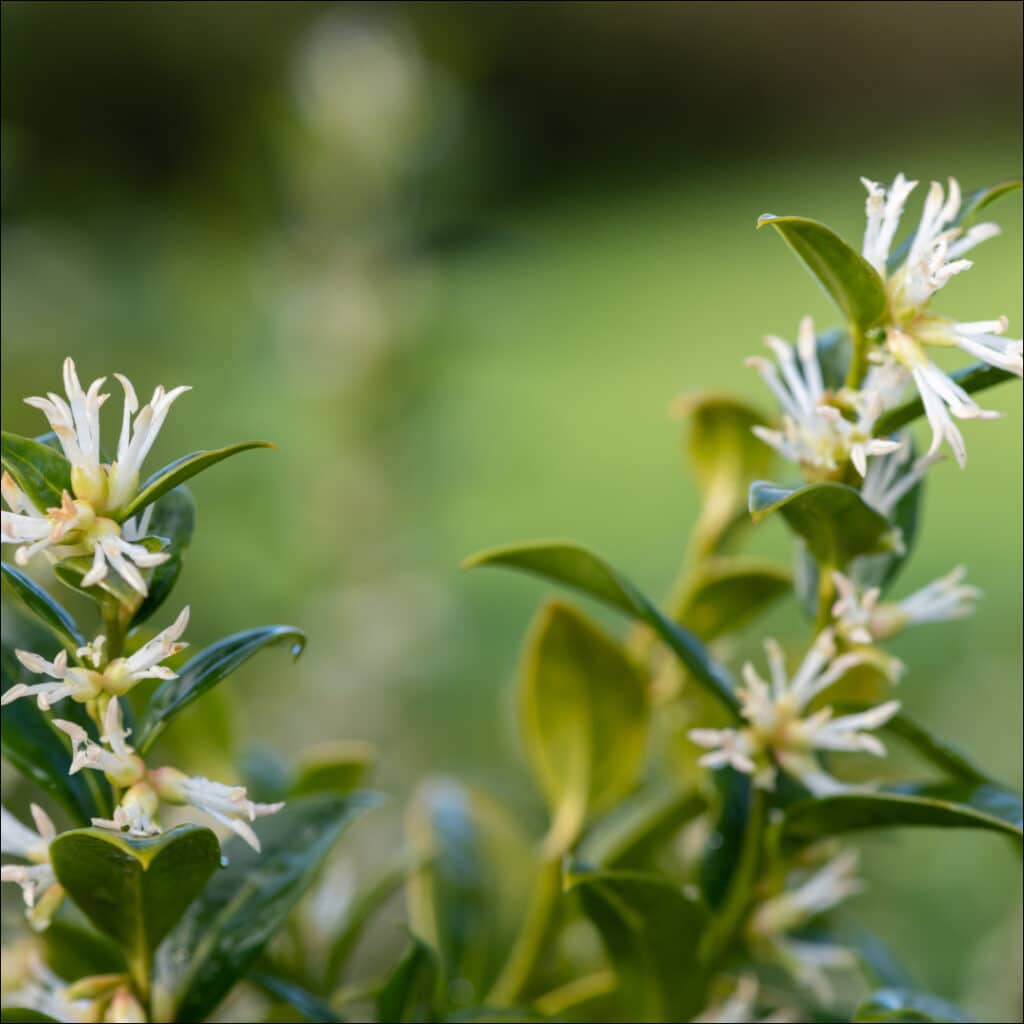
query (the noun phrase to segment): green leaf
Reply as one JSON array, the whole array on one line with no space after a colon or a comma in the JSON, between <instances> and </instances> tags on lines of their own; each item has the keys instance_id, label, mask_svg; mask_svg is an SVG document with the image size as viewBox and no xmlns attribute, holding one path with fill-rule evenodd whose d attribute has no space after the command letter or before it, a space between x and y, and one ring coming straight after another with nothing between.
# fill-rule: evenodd
<instances>
[{"instance_id":1,"label":"green leaf","mask_svg":"<svg viewBox=\"0 0 1024 1024\"><path fill-rule=\"evenodd\" d=\"M95 927L118 942L123 949L136 979L147 978L151 954L202 890L220 863L220 847L212 830L186 824L154 837L137 838L103 829L91 828L65 832L52 841L48 852L58 880Z\"/></svg>"},{"instance_id":2,"label":"green leaf","mask_svg":"<svg viewBox=\"0 0 1024 1024\"><path fill-rule=\"evenodd\" d=\"M710 918L707 908L698 897L660 877L625 871L585 871L568 875L567 884L580 895L583 908L597 928L618 976L620 1001L629 1016L621 1018L639 1022L687 1021L703 1007L707 979L697 964L699 943Z\"/></svg>"},{"instance_id":3,"label":"green leaf","mask_svg":"<svg viewBox=\"0 0 1024 1024\"><path fill-rule=\"evenodd\" d=\"M977 362L948 373L947 375L969 394L984 390L1003 382L1015 379L1014 374L982 362ZM901 405L886 412L878 420L875 427L875 436L886 436L924 415L924 405L919 396Z\"/></svg>"},{"instance_id":4,"label":"green leaf","mask_svg":"<svg viewBox=\"0 0 1024 1024\"><path fill-rule=\"evenodd\" d=\"M294 626L275 625L246 630L223 639L208 647L188 661L176 677L161 684L151 697L136 730L136 748L140 754L145 754L169 722L171 718L228 676L264 647L287 641L291 642L293 655L297 658L305 644L305 634Z\"/></svg>"},{"instance_id":5,"label":"green leaf","mask_svg":"<svg viewBox=\"0 0 1024 1024\"><path fill-rule=\"evenodd\" d=\"M73 650L84 645L85 641L71 615L48 593L18 569L7 563L2 563L3 580L31 612L54 632L64 645Z\"/></svg>"},{"instance_id":6,"label":"green leaf","mask_svg":"<svg viewBox=\"0 0 1024 1024\"><path fill-rule=\"evenodd\" d=\"M220 449L199 451L187 454L163 467L145 481L132 501L119 512L119 520L122 521L136 515L163 495L192 477L213 465L236 454L249 450L260 448L273 448L272 443L261 441L251 441L233 445Z\"/></svg>"},{"instance_id":7,"label":"green leaf","mask_svg":"<svg viewBox=\"0 0 1024 1024\"><path fill-rule=\"evenodd\" d=\"M70 464L63 454L38 441L4 431L2 435L2 465L11 475L21 490L28 496L39 511L43 512L48 508L60 506L63 491L71 492Z\"/></svg>"},{"instance_id":8,"label":"green leaf","mask_svg":"<svg viewBox=\"0 0 1024 1024\"><path fill-rule=\"evenodd\" d=\"M751 481L768 474L775 460L774 452L753 435L752 427L768 422L768 418L757 408L727 395L699 394L681 396L674 405L674 411L688 419L689 425L686 441L687 454L702 494L702 512L695 530L697 546L710 553L721 548L744 511L746 491Z\"/></svg>"},{"instance_id":9,"label":"green leaf","mask_svg":"<svg viewBox=\"0 0 1024 1024\"><path fill-rule=\"evenodd\" d=\"M434 1005L439 975L439 964L436 952L420 939L413 937L412 944L383 986L377 998L377 1020L397 1024L435 1019Z\"/></svg>"},{"instance_id":10,"label":"green leaf","mask_svg":"<svg viewBox=\"0 0 1024 1024\"><path fill-rule=\"evenodd\" d=\"M69 905L64 903L60 913L38 937L44 947L46 964L62 978L75 979L90 975L100 975L126 972L127 964L119 947L105 936L73 921L66 919L66 911Z\"/></svg>"},{"instance_id":11,"label":"green leaf","mask_svg":"<svg viewBox=\"0 0 1024 1024\"><path fill-rule=\"evenodd\" d=\"M570 606L553 600L539 611L527 640L518 692L521 732L534 777L546 797L553 818L549 841L552 850L566 851L573 844L589 815L606 810L635 786L644 763L650 715L644 675L615 640Z\"/></svg>"},{"instance_id":12,"label":"green leaf","mask_svg":"<svg viewBox=\"0 0 1024 1024\"><path fill-rule=\"evenodd\" d=\"M486 796L449 779L433 779L419 785L406 814L406 835L419 867L411 874L406 888L411 931L439 953L448 1001L468 1006L483 999L505 961L519 928L535 872L534 856L528 841L505 811Z\"/></svg>"},{"instance_id":13,"label":"green leaf","mask_svg":"<svg viewBox=\"0 0 1024 1024\"><path fill-rule=\"evenodd\" d=\"M343 794L354 790L364 782L375 760L375 751L372 745L361 741L340 741L318 745L303 751L300 756L296 777L289 790L289 797L302 796L313 793L328 792Z\"/></svg>"},{"instance_id":14,"label":"green leaf","mask_svg":"<svg viewBox=\"0 0 1024 1024\"><path fill-rule=\"evenodd\" d=\"M606 868L641 869L649 867L657 850L665 844L687 823L707 809L707 800L701 793L671 787L666 787L655 791L643 792L621 802L589 830L579 848L578 855L581 862Z\"/></svg>"},{"instance_id":15,"label":"green leaf","mask_svg":"<svg viewBox=\"0 0 1024 1024\"><path fill-rule=\"evenodd\" d=\"M51 1022L57 1024L56 1019L26 1007L10 1006L4 1006L0 1012L0 1022L7 1024L35 1024L35 1022Z\"/></svg>"},{"instance_id":16,"label":"green leaf","mask_svg":"<svg viewBox=\"0 0 1024 1024\"><path fill-rule=\"evenodd\" d=\"M236 837L225 846L227 867L217 873L163 944L158 954L155 987L156 1019L195 1021L205 1020L238 979L244 976L258 957L267 941L276 933L311 882L345 829L355 817L379 803L374 794L358 793L346 797L320 796L297 800L257 825L263 852L254 851Z\"/></svg>"},{"instance_id":17,"label":"green leaf","mask_svg":"<svg viewBox=\"0 0 1024 1024\"><path fill-rule=\"evenodd\" d=\"M52 726L50 717L40 710L32 699L22 698L3 708L3 728L0 732L0 748L5 759L54 798L68 813L76 823L88 824L92 817L109 817L112 812L112 802L109 784L99 772L83 772L72 776L67 773L71 762L71 748L67 737ZM2 654L3 691L18 683L31 684L40 680L17 661L12 650L5 645ZM82 706L66 699L60 707L60 716L75 722L95 734Z\"/></svg>"},{"instance_id":18,"label":"green leaf","mask_svg":"<svg viewBox=\"0 0 1024 1024\"><path fill-rule=\"evenodd\" d=\"M978 216L987 206L1006 195L1021 189L1023 182L1020 178L1006 180L993 185L980 188L973 192L962 202L961 207L955 222L959 227L969 227L975 222Z\"/></svg>"},{"instance_id":19,"label":"green leaf","mask_svg":"<svg viewBox=\"0 0 1024 1024\"><path fill-rule=\"evenodd\" d=\"M757 481L751 486L749 498L750 511L755 524L771 513L779 512L793 531L805 540L808 548L820 564L842 569L856 556L884 551L890 543L892 527L888 520L864 501L854 488L839 483L815 483L796 488L788 488L765 481Z\"/></svg>"},{"instance_id":20,"label":"green leaf","mask_svg":"<svg viewBox=\"0 0 1024 1024\"><path fill-rule=\"evenodd\" d=\"M792 840L809 841L831 835L877 827L916 826L951 828L973 828L1009 834L1020 840L1022 833L1021 796L995 783L956 782L937 784L911 784L884 788L876 791L853 791L797 802L786 810L785 835Z\"/></svg>"},{"instance_id":21,"label":"green leaf","mask_svg":"<svg viewBox=\"0 0 1024 1024\"><path fill-rule=\"evenodd\" d=\"M929 993L897 988L884 988L876 991L858 1007L853 1018L854 1022L952 1022L972 1022L974 1018L958 1007Z\"/></svg>"},{"instance_id":22,"label":"green leaf","mask_svg":"<svg viewBox=\"0 0 1024 1024\"><path fill-rule=\"evenodd\" d=\"M789 592L792 586L792 574L786 567L754 558L717 558L704 561L693 573L693 581L682 603L681 623L706 642L722 635L737 632L770 604Z\"/></svg>"},{"instance_id":23,"label":"green leaf","mask_svg":"<svg viewBox=\"0 0 1024 1024\"><path fill-rule=\"evenodd\" d=\"M733 718L738 718L739 703L730 677L724 668L713 660L701 642L691 633L670 620L627 579L598 557L571 542L553 541L536 541L493 548L473 555L464 562L464 567L491 566L510 567L565 584L601 601L647 624L680 659L696 680L723 705Z\"/></svg>"},{"instance_id":24,"label":"green leaf","mask_svg":"<svg viewBox=\"0 0 1024 1024\"><path fill-rule=\"evenodd\" d=\"M331 1024L344 1020L327 1002L297 984L271 973L262 970L249 973L247 980L276 999L287 1004L298 1012L303 1019L321 1024Z\"/></svg>"},{"instance_id":25,"label":"green leaf","mask_svg":"<svg viewBox=\"0 0 1024 1024\"><path fill-rule=\"evenodd\" d=\"M884 282L872 266L829 228L816 221L800 217L782 217L766 214L758 219L758 228L768 225L774 227L835 303L847 321L864 331L876 324L885 312L887 301Z\"/></svg>"},{"instance_id":26,"label":"green leaf","mask_svg":"<svg viewBox=\"0 0 1024 1024\"><path fill-rule=\"evenodd\" d=\"M164 552L170 554L169 560L154 568L150 573L147 595L132 618L131 627L135 629L147 620L161 607L176 583L182 568L182 553L190 542L195 524L195 504L189 489L181 485L166 494L155 503L149 524L148 533L163 540Z\"/></svg>"}]
</instances>

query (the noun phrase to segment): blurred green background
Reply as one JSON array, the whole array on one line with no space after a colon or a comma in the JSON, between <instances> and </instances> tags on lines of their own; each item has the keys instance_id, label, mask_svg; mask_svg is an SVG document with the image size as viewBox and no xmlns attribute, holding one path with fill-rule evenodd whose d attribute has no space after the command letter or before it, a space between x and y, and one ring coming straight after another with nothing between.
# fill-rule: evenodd
<instances>
[{"instance_id":1,"label":"blurred green background","mask_svg":"<svg viewBox=\"0 0 1024 1024\"><path fill-rule=\"evenodd\" d=\"M510 698L519 641L543 590L527 580L459 572L460 558L487 544L539 536L570 536L603 553L655 594L668 588L697 508L667 406L683 390L730 389L768 403L743 361L766 331L792 337L803 312L828 325L832 309L776 238L752 230L758 213L806 213L857 241L863 228L862 176L959 177L967 190L1021 173L1021 4L1017 3L61 4L3 4L3 416L5 428L38 434L43 423L19 398L57 387L62 356L74 353L84 378L124 371L144 394L157 383L195 387L173 410L150 465L183 451L262 436L279 450L245 455L196 481L201 520L179 592L193 606L193 644L260 622L293 621L310 631L309 650L294 667L277 651L250 665L222 693L236 711L235 754L265 742L290 755L322 739L366 738L380 746L379 782L401 802L423 772L457 772L494 790L538 829L542 813L520 765ZM916 632L898 646L911 668L898 693L907 707L1009 781L1021 784L1021 389L1008 385L988 400L1006 419L965 426L971 464L936 469L916 559L895 588L899 595L964 561L986 596L974 620ZM993 837L924 831L883 834L864 842L871 888L858 904L926 984L999 1020L1020 1002L1020 872L1012 851ZM1021 335L1021 203L1016 196L994 209L1005 234L977 251L976 267L942 292L938 307L968 321L1005 313ZM800 620L792 607L773 613L767 627L800 642ZM785 557L787 537L769 523L756 544ZM194 727L223 739L223 725L195 719Z\"/></svg>"}]
</instances>

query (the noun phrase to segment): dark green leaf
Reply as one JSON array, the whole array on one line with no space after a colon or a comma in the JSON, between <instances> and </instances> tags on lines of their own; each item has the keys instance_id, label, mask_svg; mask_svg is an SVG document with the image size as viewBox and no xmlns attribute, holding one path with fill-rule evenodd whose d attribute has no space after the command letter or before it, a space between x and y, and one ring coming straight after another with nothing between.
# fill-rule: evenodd
<instances>
[{"instance_id":1,"label":"dark green leaf","mask_svg":"<svg viewBox=\"0 0 1024 1024\"><path fill-rule=\"evenodd\" d=\"M791 590L793 576L788 569L770 562L748 558L717 558L705 561L694 571L692 584L682 604L681 623L706 642L724 634L734 634L769 605Z\"/></svg>"},{"instance_id":2,"label":"dark green leaf","mask_svg":"<svg viewBox=\"0 0 1024 1024\"><path fill-rule=\"evenodd\" d=\"M213 831L193 825L184 825L154 837L137 838L103 829L90 828L65 832L52 841L48 852L59 882L93 925L121 945L136 977L147 971L152 952L199 894L220 863L220 848Z\"/></svg>"},{"instance_id":3,"label":"dark green leaf","mask_svg":"<svg viewBox=\"0 0 1024 1024\"><path fill-rule=\"evenodd\" d=\"M952 1024L959 1022L970 1022L976 1019L958 1007L929 993L924 993L906 989L888 988L875 991L866 1001L859 1006L853 1018L855 1022L946 1022Z\"/></svg>"},{"instance_id":4,"label":"dark green leaf","mask_svg":"<svg viewBox=\"0 0 1024 1024\"><path fill-rule=\"evenodd\" d=\"M657 876L615 871L570 873L566 883L580 893L583 909L597 927L619 979L619 996L628 1021L688 1021L703 1006L707 979L696 963L700 941L709 920L708 910L699 898Z\"/></svg>"},{"instance_id":5,"label":"dark green leaf","mask_svg":"<svg viewBox=\"0 0 1024 1024\"><path fill-rule=\"evenodd\" d=\"M349 822L379 801L372 794L358 793L346 797L320 796L297 800L257 825L263 852L254 851L237 838L226 845L227 868L217 873L163 944L158 954L156 989L168 1006L160 1005L161 1019L204 1021L239 978L245 975L312 881Z\"/></svg>"},{"instance_id":6,"label":"dark green leaf","mask_svg":"<svg viewBox=\"0 0 1024 1024\"><path fill-rule=\"evenodd\" d=\"M259 448L274 448L269 442L257 441L250 441L229 446L221 449L200 451L190 453L161 468L144 482L131 502L119 512L119 519L123 520L136 515L161 496L212 465L241 452Z\"/></svg>"},{"instance_id":7,"label":"dark green leaf","mask_svg":"<svg viewBox=\"0 0 1024 1024\"><path fill-rule=\"evenodd\" d=\"M520 730L535 779L546 796L553 818L548 840L553 850L566 851L572 845L590 814L605 810L635 786L644 763L650 714L645 677L616 641L571 606L552 600L537 615L527 641L519 687Z\"/></svg>"},{"instance_id":8,"label":"dark green leaf","mask_svg":"<svg viewBox=\"0 0 1024 1024\"><path fill-rule=\"evenodd\" d=\"M572 543L555 541L538 541L489 549L470 557L464 564L468 568L489 565L515 568L573 587L647 624L680 659L695 679L723 704L733 718L737 718L739 705L729 674L714 660L695 636L669 619L627 579L595 555Z\"/></svg>"},{"instance_id":9,"label":"dark green leaf","mask_svg":"<svg viewBox=\"0 0 1024 1024\"><path fill-rule=\"evenodd\" d=\"M1022 828L1020 795L994 783L959 782L948 784L905 785L866 792L851 791L795 803L786 810L785 832L788 838L801 841L811 841L825 836L876 827L916 826L983 829L1008 834L1020 839Z\"/></svg>"},{"instance_id":10,"label":"dark green leaf","mask_svg":"<svg viewBox=\"0 0 1024 1024\"><path fill-rule=\"evenodd\" d=\"M61 908L61 912L40 935L47 965L61 977L67 979L76 979L91 975L100 975L126 972L127 966L122 952L110 939L82 924L66 919L66 911L69 905L65 903Z\"/></svg>"},{"instance_id":11,"label":"dark green leaf","mask_svg":"<svg viewBox=\"0 0 1024 1024\"><path fill-rule=\"evenodd\" d=\"M417 1022L435 1019L434 1006L439 977L439 965L436 952L422 941L414 937L410 947L385 983L377 998L377 1020L397 1024L409 1021Z\"/></svg>"},{"instance_id":12,"label":"dark green leaf","mask_svg":"<svg viewBox=\"0 0 1024 1024\"><path fill-rule=\"evenodd\" d=\"M968 393L973 393L984 390L1003 382L1015 379L1014 375L1008 371L994 367L982 362L978 362L948 373L949 377ZM924 415L924 406L920 397L915 397L907 402L883 414L876 423L875 430L876 436L886 436Z\"/></svg>"},{"instance_id":13,"label":"dark green leaf","mask_svg":"<svg viewBox=\"0 0 1024 1024\"><path fill-rule=\"evenodd\" d=\"M1006 195L1021 189L1023 182L1020 178L1006 180L991 186L986 186L978 189L966 197L962 203L955 223L964 228L969 227L976 221L978 216L987 206Z\"/></svg>"},{"instance_id":14,"label":"dark green leaf","mask_svg":"<svg viewBox=\"0 0 1024 1024\"><path fill-rule=\"evenodd\" d=\"M54 598L18 569L7 563L2 563L3 581L36 616L56 634L63 644L73 650L84 645L85 641L71 616Z\"/></svg>"},{"instance_id":15,"label":"dark green leaf","mask_svg":"<svg viewBox=\"0 0 1024 1024\"><path fill-rule=\"evenodd\" d=\"M60 506L63 491L71 492L70 464L63 454L40 442L4 431L2 435L2 465L10 474L19 487L31 500L39 512L43 512L48 508Z\"/></svg>"},{"instance_id":16,"label":"dark green leaf","mask_svg":"<svg viewBox=\"0 0 1024 1024\"><path fill-rule=\"evenodd\" d=\"M268 646L287 641L291 643L293 655L297 657L305 645L305 634L295 627L276 625L247 630L223 639L208 647L188 661L176 678L165 682L155 691L141 718L136 733L136 749L144 755L166 726L171 718L229 675L259 651Z\"/></svg>"},{"instance_id":17,"label":"dark green leaf","mask_svg":"<svg viewBox=\"0 0 1024 1024\"><path fill-rule=\"evenodd\" d=\"M494 801L450 779L433 779L419 786L406 814L406 834L419 867L410 875L407 891L410 925L413 933L439 953L449 1000L466 1005L482 1001L507 957L523 915L535 873L533 851L514 820Z\"/></svg>"},{"instance_id":18,"label":"dark green leaf","mask_svg":"<svg viewBox=\"0 0 1024 1024\"><path fill-rule=\"evenodd\" d=\"M875 325L885 312L887 300L884 283L879 275L868 262L827 227L820 223L803 217L780 217L767 214L758 219L758 228L769 225L775 228L832 299L848 321L863 331Z\"/></svg>"},{"instance_id":19,"label":"dark green leaf","mask_svg":"<svg viewBox=\"0 0 1024 1024\"><path fill-rule=\"evenodd\" d=\"M34 1010L25 1007L5 1006L0 1011L0 1022L7 1024L35 1024L35 1022L50 1022L57 1024L56 1019Z\"/></svg>"},{"instance_id":20,"label":"dark green leaf","mask_svg":"<svg viewBox=\"0 0 1024 1024\"><path fill-rule=\"evenodd\" d=\"M640 869L649 867L654 853L667 842L686 824L706 809L707 801L703 794L668 787L652 792L644 792L621 802L589 831L580 845L578 855L581 862L605 868Z\"/></svg>"},{"instance_id":21,"label":"dark green leaf","mask_svg":"<svg viewBox=\"0 0 1024 1024\"><path fill-rule=\"evenodd\" d=\"M810 551L821 564L841 569L854 557L886 550L891 541L892 527L886 518L866 503L855 489L839 483L814 483L794 489L759 480L751 486L749 498L750 512L756 524L770 513L779 512L793 531L804 539Z\"/></svg>"},{"instance_id":22,"label":"dark green leaf","mask_svg":"<svg viewBox=\"0 0 1024 1024\"><path fill-rule=\"evenodd\" d=\"M325 1024L333 1024L344 1019L325 1001L302 987L286 979L267 972L258 970L250 973L247 980L278 1000L287 1004L297 1011L304 1020Z\"/></svg>"},{"instance_id":23,"label":"dark green leaf","mask_svg":"<svg viewBox=\"0 0 1024 1024\"><path fill-rule=\"evenodd\" d=\"M371 744L359 741L339 741L318 745L305 751L300 755L296 777L289 790L290 797L322 792L347 793L363 784L374 762L375 752Z\"/></svg>"},{"instance_id":24,"label":"dark green leaf","mask_svg":"<svg viewBox=\"0 0 1024 1024\"><path fill-rule=\"evenodd\" d=\"M67 737L52 726L50 716L43 713L30 698L22 698L4 707L0 741L4 758L61 804L76 823L86 824L94 817L108 817L112 812L110 786L99 772L84 772L69 776L71 749ZM22 667L6 644L2 654L3 691L18 683L32 684L40 679ZM60 708L60 715L94 732L82 706L65 699Z\"/></svg>"}]
</instances>

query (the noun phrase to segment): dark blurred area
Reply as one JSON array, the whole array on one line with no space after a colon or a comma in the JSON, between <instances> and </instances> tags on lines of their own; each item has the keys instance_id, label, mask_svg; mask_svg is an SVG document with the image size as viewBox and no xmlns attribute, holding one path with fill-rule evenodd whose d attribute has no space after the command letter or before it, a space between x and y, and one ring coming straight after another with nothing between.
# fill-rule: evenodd
<instances>
[{"instance_id":1,"label":"dark blurred area","mask_svg":"<svg viewBox=\"0 0 1024 1024\"><path fill-rule=\"evenodd\" d=\"M1021 174L1021 6L1020 2L496 3L5 3L2 12L3 426L34 435L43 424L20 398L56 388L61 358L74 353L85 380L122 370L145 395L157 384L195 386L172 412L149 463L251 437L273 439L279 451L243 455L196 480L199 520L177 599L191 603L194 646L260 622L298 622L311 644L296 666L270 651L168 735L198 771L230 773L264 745L290 758L312 742L366 738L381 750L375 781L396 798L365 846L392 841L410 786L427 772L455 772L492 790L537 832L543 813L519 757L511 696L520 639L545 590L529 581L459 571L462 557L492 543L542 536L570 536L606 555L656 596L668 589L698 506L666 408L679 391L733 389L767 404L755 376L741 366L766 331L792 338L801 314L834 320L828 301L777 242L752 228L765 209L818 217L858 244L863 227L863 176L959 177L967 190ZM912 667L898 694L910 711L963 746L994 774L1020 785L1021 433L1020 388L991 392L1004 421L966 426L971 466L936 468L917 557L894 591L898 598L964 561L986 596L975 619L910 635L896 652ZM1020 997L1019 862L994 838L924 831L873 836L862 843L870 889L858 905L926 984L997 1019ZM1005 229L940 300L964 320L1008 315L1012 337L1021 337L1021 205L1015 196L992 211ZM794 607L772 612L763 629L798 648L807 630ZM789 538L770 524L756 534L763 553L789 557ZM757 629L731 661L759 649Z\"/></svg>"}]
</instances>

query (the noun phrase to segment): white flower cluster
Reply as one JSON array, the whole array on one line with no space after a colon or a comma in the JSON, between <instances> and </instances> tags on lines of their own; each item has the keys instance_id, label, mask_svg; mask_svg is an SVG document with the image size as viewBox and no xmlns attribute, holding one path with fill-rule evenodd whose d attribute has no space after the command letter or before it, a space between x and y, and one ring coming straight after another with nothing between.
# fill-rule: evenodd
<instances>
[{"instance_id":1,"label":"white flower cluster","mask_svg":"<svg viewBox=\"0 0 1024 1024\"><path fill-rule=\"evenodd\" d=\"M191 388L183 386L167 391L158 385L149 403L141 409L131 382L121 374L115 374L124 392L122 424L115 459L111 464L102 463L100 410L110 395L100 393L106 378L98 378L85 390L81 386L73 359L64 362L63 374L66 399L54 393L26 399L26 403L43 411L70 464L71 491L63 491L60 506L39 509L6 471L2 478L2 496L9 509L2 512L2 542L19 545L14 560L21 566L43 551L53 562L82 555L91 559L91 565L81 581L86 588L102 582L112 570L142 597L148 593L143 571L164 563L170 555L150 549L138 542L145 537L148 517L124 519L121 514L137 493L141 468L174 401Z\"/></svg>"},{"instance_id":2,"label":"white flower cluster","mask_svg":"<svg viewBox=\"0 0 1024 1024\"><path fill-rule=\"evenodd\" d=\"M778 367L757 356L747 361L761 374L779 402L783 429L755 428L755 434L789 460L799 463L810 479L842 479L849 463L864 478L868 456L887 454L905 445L905 438L876 437L876 425L884 413L899 404L908 385L914 383L933 433L928 455L933 457L946 442L962 467L966 462L966 446L954 419L989 419L1000 414L981 408L960 384L936 365L927 354L927 347L954 347L994 367L1024 377L1022 340L1006 338L1007 318L968 322L958 321L930 312L929 301L950 279L973 265L964 255L980 243L1000 233L997 224L981 223L964 230L960 223L964 212L959 184L951 177L947 190L932 182L918 227L907 245L890 255L906 202L917 184L899 174L890 187L862 178L868 194L863 256L883 279L888 304L870 355L873 366L857 386L830 389L824 385L813 325L808 317L801 323L795 359L793 347L777 338L765 339L778 360Z\"/></svg>"}]
</instances>

